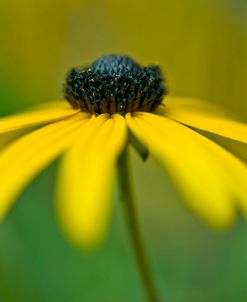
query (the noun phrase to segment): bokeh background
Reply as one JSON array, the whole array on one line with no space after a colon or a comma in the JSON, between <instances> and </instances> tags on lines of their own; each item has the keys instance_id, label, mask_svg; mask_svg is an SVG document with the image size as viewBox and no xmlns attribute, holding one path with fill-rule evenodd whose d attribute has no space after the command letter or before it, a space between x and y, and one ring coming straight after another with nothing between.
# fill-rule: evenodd
<instances>
[{"instance_id":1,"label":"bokeh background","mask_svg":"<svg viewBox=\"0 0 247 302\"><path fill-rule=\"evenodd\" d=\"M0 2L0 115L5 115L44 101L62 98L62 85L65 74L70 67L86 64L104 54L118 53L131 55L142 64L159 63L165 71L170 95L200 97L227 107L243 121L247 121L247 0L151 0L119 0L71 1L57 0L11 0ZM76 250L66 242L60 232L55 220L53 192L55 184L57 161L35 180L23 194L0 227L0 302L94 302L103 301L107 302L146 301L129 242L121 207L117 197L113 220L109 237L102 248L91 253ZM138 207L143 233L160 293L172 302L226 302L247 302L247 225L242 216L231 230L224 233L216 232L200 222L182 202L169 178L151 158L144 164L133 151L132 161L138 199ZM230 143L215 137L225 148L230 148L243 159L247 161L247 148L240 144Z\"/></svg>"}]
</instances>

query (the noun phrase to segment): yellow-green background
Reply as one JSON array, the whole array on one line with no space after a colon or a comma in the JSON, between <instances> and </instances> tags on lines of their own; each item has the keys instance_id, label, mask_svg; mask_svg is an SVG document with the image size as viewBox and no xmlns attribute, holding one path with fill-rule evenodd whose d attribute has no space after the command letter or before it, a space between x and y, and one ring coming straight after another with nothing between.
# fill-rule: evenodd
<instances>
[{"instance_id":1,"label":"yellow-green background","mask_svg":"<svg viewBox=\"0 0 247 302\"><path fill-rule=\"evenodd\" d=\"M128 54L145 64L158 62L165 71L170 94L175 95L201 97L223 105L237 113L242 120L247 121L247 0L179 0L171 1L154 0L150 1L110 0L81 1L77 0L11 0L0 2L0 114L4 115L40 102L62 97L62 83L66 72L70 67L88 63L103 54L114 53ZM117 197L110 237L100 250L88 253L75 250L64 241L56 224L53 206L53 189L55 184L57 161L39 176L23 194L0 227L0 302L96 302L100 301L111 302L145 301L125 227L125 222ZM145 165L133 152L132 160L138 198L138 206L143 233L160 293L172 302L243 302L247 301L247 225L243 218L230 230L224 233L216 233L199 221L181 201L168 177L151 158ZM234 152L247 159L247 148L234 144ZM222 139L221 144L229 146Z\"/></svg>"}]
</instances>

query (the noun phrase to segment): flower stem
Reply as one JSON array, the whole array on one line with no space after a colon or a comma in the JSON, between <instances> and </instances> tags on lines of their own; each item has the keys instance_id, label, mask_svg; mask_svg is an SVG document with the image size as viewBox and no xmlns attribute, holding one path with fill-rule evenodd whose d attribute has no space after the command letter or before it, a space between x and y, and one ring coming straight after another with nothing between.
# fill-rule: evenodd
<instances>
[{"instance_id":1,"label":"flower stem","mask_svg":"<svg viewBox=\"0 0 247 302\"><path fill-rule=\"evenodd\" d=\"M128 157L128 151L126 147L119 161L119 178L121 199L123 202L129 230L136 258L137 263L142 280L146 293L148 297L148 301L153 302L158 302L159 300L157 292L151 272L147 258L140 231L138 221L131 183L130 171Z\"/></svg>"}]
</instances>

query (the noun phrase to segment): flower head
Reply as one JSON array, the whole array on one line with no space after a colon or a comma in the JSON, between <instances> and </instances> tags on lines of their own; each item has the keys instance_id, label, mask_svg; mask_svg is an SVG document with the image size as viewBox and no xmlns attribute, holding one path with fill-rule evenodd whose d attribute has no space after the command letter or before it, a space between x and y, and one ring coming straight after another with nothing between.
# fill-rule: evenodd
<instances>
[{"instance_id":1,"label":"flower head","mask_svg":"<svg viewBox=\"0 0 247 302\"><path fill-rule=\"evenodd\" d=\"M0 217L3 218L16 198L35 176L57 157L63 153L63 157L58 174L57 213L62 226L69 238L79 245L88 247L98 244L105 236L111 215L113 186L116 174L117 162L129 140L128 129L132 137L144 146L170 174L178 189L193 211L210 224L218 228L224 228L233 222L238 207L247 215L247 191L246 187L247 171L246 164L217 144L197 132L196 128L235 140L247 143L247 125L225 117L222 111L203 101L184 98L161 97L167 93L158 66L141 67L126 56L108 56L100 59L89 67L73 69L68 75L65 86L65 94L70 104L63 101L52 103L0 120L0 134L32 126L43 125L39 129L29 132L0 151L0 176L1 180L0 201Z\"/></svg>"}]
</instances>

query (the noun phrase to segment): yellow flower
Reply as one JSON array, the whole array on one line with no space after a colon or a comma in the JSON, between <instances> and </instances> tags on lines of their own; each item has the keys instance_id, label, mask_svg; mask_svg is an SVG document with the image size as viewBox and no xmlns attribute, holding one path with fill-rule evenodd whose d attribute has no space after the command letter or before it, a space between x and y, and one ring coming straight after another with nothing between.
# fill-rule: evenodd
<instances>
[{"instance_id":1,"label":"yellow flower","mask_svg":"<svg viewBox=\"0 0 247 302\"><path fill-rule=\"evenodd\" d=\"M47 104L26 112L0 119L0 134L35 126L43 126L23 136L1 150L0 155L0 218L4 217L17 197L36 175L61 154L64 154L58 174L58 193L56 206L59 219L64 231L71 240L80 246L87 247L99 244L105 237L110 219L113 197L112 195L118 160L129 141L129 133L153 155L162 167L169 172L178 189L193 211L208 223L217 228L225 228L233 222L238 208L247 214L247 166L243 162L220 146L197 132L196 128L242 142L247 144L247 126L225 116L223 112L206 102L199 100L183 98L166 97L153 113L138 111L124 114L116 113L112 114L104 113L98 115L81 111L79 108L72 108L67 102L61 101Z\"/></svg>"}]
</instances>

